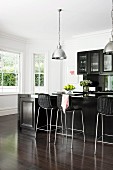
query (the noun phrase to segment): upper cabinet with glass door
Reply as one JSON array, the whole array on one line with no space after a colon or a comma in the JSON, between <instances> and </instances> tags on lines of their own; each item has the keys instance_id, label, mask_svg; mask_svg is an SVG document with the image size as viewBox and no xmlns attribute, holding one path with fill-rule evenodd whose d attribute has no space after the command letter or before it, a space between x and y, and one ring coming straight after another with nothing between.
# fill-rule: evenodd
<instances>
[{"instance_id":1,"label":"upper cabinet with glass door","mask_svg":"<svg viewBox=\"0 0 113 170\"><path fill-rule=\"evenodd\" d=\"M104 54L103 56L103 60L102 71L104 73L109 73L113 72L113 56L112 55L108 55Z\"/></svg>"},{"instance_id":2,"label":"upper cabinet with glass door","mask_svg":"<svg viewBox=\"0 0 113 170\"><path fill-rule=\"evenodd\" d=\"M77 73L80 74L86 74L88 71L88 53L86 52L78 52L77 55Z\"/></svg>"},{"instance_id":3,"label":"upper cabinet with glass door","mask_svg":"<svg viewBox=\"0 0 113 170\"><path fill-rule=\"evenodd\" d=\"M78 72L76 73L81 74L99 74L100 70L101 70L101 66L100 61L102 60L103 50L95 50L91 51L79 52L77 54L77 70Z\"/></svg>"},{"instance_id":4,"label":"upper cabinet with glass door","mask_svg":"<svg viewBox=\"0 0 113 170\"><path fill-rule=\"evenodd\" d=\"M90 73L93 74L98 74L101 70L101 66L100 62L102 59L103 54L103 50L93 50L95 51L91 51L89 52L90 58L89 56L90 60Z\"/></svg>"}]
</instances>

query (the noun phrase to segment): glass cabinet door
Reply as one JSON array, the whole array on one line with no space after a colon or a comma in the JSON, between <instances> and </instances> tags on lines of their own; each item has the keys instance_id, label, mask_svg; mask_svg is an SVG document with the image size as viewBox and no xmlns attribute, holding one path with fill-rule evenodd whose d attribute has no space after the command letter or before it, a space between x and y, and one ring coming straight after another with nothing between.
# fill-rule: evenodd
<instances>
[{"instance_id":1,"label":"glass cabinet door","mask_svg":"<svg viewBox=\"0 0 113 170\"><path fill-rule=\"evenodd\" d=\"M105 75L104 77L105 87L105 91L112 91L113 93L113 75Z\"/></svg>"},{"instance_id":2,"label":"glass cabinet door","mask_svg":"<svg viewBox=\"0 0 113 170\"><path fill-rule=\"evenodd\" d=\"M103 58L103 72L111 72L113 70L112 67L112 63L113 63L112 59L112 55L104 55Z\"/></svg>"},{"instance_id":3,"label":"glass cabinet door","mask_svg":"<svg viewBox=\"0 0 113 170\"><path fill-rule=\"evenodd\" d=\"M81 52L83 53L78 53L78 68L77 66L78 70L78 73L87 73L87 61L88 63L87 58L87 53L85 53Z\"/></svg>"},{"instance_id":4,"label":"glass cabinet door","mask_svg":"<svg viewBox=\"0 0 113 170\"><path fill-rule=\"evenodd\" d=\"M99 72L100 68L99 65L100 67L100 56L99 52L91 52L90 55L90 72L93 72L91 73L95 72L94 73Z\"/></svg>"}]
</instances>

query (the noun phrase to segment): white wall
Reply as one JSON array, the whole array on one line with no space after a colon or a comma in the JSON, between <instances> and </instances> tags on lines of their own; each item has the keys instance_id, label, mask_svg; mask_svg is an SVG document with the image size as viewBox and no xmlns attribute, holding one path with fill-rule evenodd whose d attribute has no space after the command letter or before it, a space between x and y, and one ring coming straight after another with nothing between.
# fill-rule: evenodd
<instances>
[{"instance_id":1,"label":"white wall","mask_svg":"<svg viewBox=\"0 0 113 170\"><path fill-rule=\"evenodd\" d=\"M50 94L55 91L61 91L63 90L63 86L67 84L67 83L71 83L75 85L76 87L75 91L80 91L83 89L82 88L79 84L83 77L82 75L77 76L77 52L80 51L90 50L103 49L104 47L107 43L108 42L111 35L111 30L106 30L102 31L86 34L76 36L66 41L63 48L66 53L67 57L67 59L62 61L63 60L51 60L53 51L56 49L56 41L31 41L27 43L26 52L27 56L26 67L26 75L30 67L31 69L31 71L29 73L29 77L26 76L26 80L25 89L27 94L28 93L33 92L33 76L32 78L33 72L32 68L33 62L33 53L37 53L44 52L46 55L47 53L48 69L48 88L46 89L49 94L50 92ZM75 72L75 74L73 75L69 74L71 73L69 72L74 70ZM27 82L30 82L29 85Z\"/></svg>"},{"instance_id":2,"label":"white wall","mask_svg":"<svg viewBox=\"0 0 113 170\"><path fill-rule=\"evenodd\" d=\"M24 69L23 69L25 66L25 53L26 41L24 39L15 37L15 36L3 34L0 33L0 49L3 50L7 50L17 52L21 52L23 55L23 59L22 57L23 62L21 63L23 63L22 68L23 72L22 77L22 87L24 93L25 88L24 90L24 85L25 81L24 80L25 76ZM18 95L11 95L5 94L7 95L0 95L0 116L9 114L13 114L17 113L17 107L18 101L17 103L18 97Z\"/></svg>"},{"instance_id":3,"label":"white wall","mask_svg":"<svg viewBox=\"0 0 113 170\"><path fill-rule=\"evenodd\" d=\"M17 110L18 98L17 94L13 95L0 95L0 116L11 114L13 114L17 113Z\"/></svg>"},{"instance_id":4,"label":"white wall","mask_svg":"<svg viewBox=\"0 0 113 170\"><path fill-rule=\"evenodd\" d=\"M99 49L104 49L105 45L108 43L109 39L111 36L111 30L103 30L105 31L101 31L87 34L79 35L74 37L70 40L66 41L65 46L67 53L68 58L67 59L65 63L65 64L62 77L64 77L63 82L64 84L73 82L72 83L76 86L76 91L80 90L81 92L82 88L79 84L79 83L83 78L83 76L81 75L78 76L77 73L77 52L80 51L94 50ZM75 71L75 75L70 77L69 70L73 70ZM67 71L67 75L66 73ZM72 82L69 82L70 81Z\"/></svg>"},{"instance_id":5,"label":"white wall","mask_svg":"<svg viewBox=\"0 0 113 170\"><path fill-rule=\"evenodd\" d=\"M57 45L56 46L56 41L46 41L48 40L43 41L39 40L41 41L29 41L27 42L26 51L26 60L27 58L26 65L26 76L28 71L29 71L29 78L27 75L26 80L25 86L26 92L26 93L30 93L33 92L33 54L36 53L44 53L46 55L47 69L46 67L47 72L46 73L48 72L47 77L47 86L44 90L46 91L43 91L51 94L54 91L59 91L60 89L60 75L61 77L60 68L61 62L57 60L52 60L52 54L55 49L56 49ZM27 83L28 82L30 83Z\"/></svg>"},{"instance_id":6,"label":"white wall","mask_svg":"<svg viewBox=\"0 0 113 170\"><path fill-rule=\"evenodd\" d=\"M59 91L61 86L60 80L61 76L61 71L60 66L61 68L61 63L60 61L52 60L52 54L55 49L56 49L57 45L56 46L56 41L46 41L48 40L40 41L31 41L17 37L12 35L8 35L0 33L0 49L3 50L7 50L11 51L20 52L23 54L22 59L22 76L21 74L22 80L22 89L21 93L33 93L33 54L36 53L45 53L47 58L47 71L48 69L47 76L47 85L46 89L44 89L47 93L51 93L54 91ZM18 95L11 95L5 94L7 95L0 95L0 116L4 115L17 113L18 101Z\"/></svg>"},{"instance_id":7,"label":"white wall","mask_svg":"<svg viewBox=\"0 0 113 170\"><path fill-rule=\"evenodd\" d=\"M27 41L24 39L19 38L12 36L0 35L0 49L10 50L23 53L22 70L22 93L32 93L33 91L33 54L36 53L45 53L47 58L48 75L47 78L47 86L46 91L51 94L51 93L55 91L59 91L63 90L63 86L68 83L73 83L76 87L76 91L81 90L83 89L79 85L80 80L82 80L82 76L78 76L77 73L77 52L80 51L88 50L103 49L109 40L109 38L111 35L110 29L105 31L101 31L99 32L82 35L76 36L71 39L66 41L63 48L66 53L67 57L67 59L62 61L56 60L52 60L52 54L56 48L57 45L55 40L50 41L44 40L46 41ZM12 114L17 112L17 95L0 95L0 115ZM75 72L75 75L71 76L69 72L72 70L76 71Z\"/></svg>"}]
</instances>

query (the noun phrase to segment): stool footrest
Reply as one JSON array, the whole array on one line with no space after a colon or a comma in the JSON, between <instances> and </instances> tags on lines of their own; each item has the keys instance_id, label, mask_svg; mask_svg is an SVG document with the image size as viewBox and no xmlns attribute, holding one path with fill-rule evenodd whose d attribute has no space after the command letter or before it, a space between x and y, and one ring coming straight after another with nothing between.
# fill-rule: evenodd
<instances>
[{"instance_id":1,"label":"stool footrest","mask_svg":"<svg viewBox=\"0 0 113 170\"><path fill-rule=\"evenodd\" d=\"M50 124L46 125L36 128L38 129L35 130L44 130L46 129L41 129L44 127L48 127L46 126L50 127ZM53 126L56 127L56 125L51 125L52 128ZM49 131L49 130L45 130L47 131ZM51 130L52 132L52 129ZM55 130L55 129L54 128L54 130Z\"/></svg>"},{"instance_id":2,"label":"stool footrest","mask_svg":"<svg viewBox=\"0 0 113 170\"><path fill-rule=\"evenodd\" d=\"M83 132L83 130L77 129L73 129L73 131L78 131ZM72 130L72 128L66 128L66 130Z\"/></svg>"}]
</instances>

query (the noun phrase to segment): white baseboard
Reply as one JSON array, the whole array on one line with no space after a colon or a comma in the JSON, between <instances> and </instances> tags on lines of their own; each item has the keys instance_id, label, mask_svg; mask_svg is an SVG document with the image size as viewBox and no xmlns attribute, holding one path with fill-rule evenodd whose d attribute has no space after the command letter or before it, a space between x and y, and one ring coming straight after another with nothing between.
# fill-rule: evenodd
<instances>
[{"instance_id":1,"label":"white baseboard","mask_svg":"<svg viewBox=\"0 0 113 170\"><path fill-rule=\"evenodd\" d=\"M10 115L13 114L17 114L18 113L18 109L16 108L6 108L4 109L0 109L0 116Z\"/></svg>"}]
</instances>

